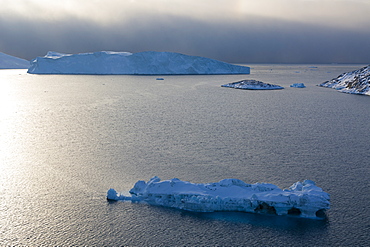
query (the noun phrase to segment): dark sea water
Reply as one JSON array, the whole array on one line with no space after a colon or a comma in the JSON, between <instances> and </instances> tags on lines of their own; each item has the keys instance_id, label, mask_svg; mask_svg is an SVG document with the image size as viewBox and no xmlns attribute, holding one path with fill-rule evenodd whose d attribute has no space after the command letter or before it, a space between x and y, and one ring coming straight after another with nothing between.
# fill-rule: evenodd
<instances>
[{"instance_id":1,"label":"dark sea water","mask_svg":"<svg viewBox=\"0 0 370 247\"><path fill-rule=\"evenodd\" d=\"M24 70L0 70L0 245L27 246L273 246L370 246L370 156L369 152L370 132L370 97L340 93L332 89L322 88L315 85L361 67L363 65L251 65L251 75L166 76L160 81L153 76L30 75ZM310 178L331 195L331 209L327 211L325 220L317 220L244 213L192 213L174 209L122 202L108 203L105 197L108 189L113 188L119 191L128 191L137 180L147 180L156 175L163 179L177 178L198 183L216 182L225 178L238 178L248 183L267 182L286 188L295 182ZM253 79L284 86L284 90L264 91L251 91L221 88L220 85L242 79ZM288 86L302 81L308 87L301 89Z\"/></svg>"}]
</instances>

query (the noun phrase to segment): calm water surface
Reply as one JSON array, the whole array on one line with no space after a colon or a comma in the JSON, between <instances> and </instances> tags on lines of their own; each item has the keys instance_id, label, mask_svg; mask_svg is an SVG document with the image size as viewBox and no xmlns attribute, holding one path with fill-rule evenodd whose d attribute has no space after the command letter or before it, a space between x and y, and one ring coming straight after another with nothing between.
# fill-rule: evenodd
<instances>
[{"instance_id":1,"label":"calm water surface","mask_svg":"<svg viewBox=\"0 0 370 247\"><path fill-rule=\"evenodd\" d=\"M185 76L165 76L162 82L154 76L28 75L25 70L0 70L0 245L33 246L68 246L75 245L98 246L216 246L370 246L370 196L369 183L370 97L346 94L315 86L344 72L362 67L362 65L251 65L251 75ZM147 180L156 175L163 179L177 178L193 182L216 182L225 178L238 178L248 183L267 182L285 188L297 181L311 179L331 195L331 207L325 220L319 221L289 217L259 215L244 213L193 213L172 209L125 202L108 203L104 197L109 188L125 191L129 190L137 180ZM242 79L254 79L285 86L285 90L269 91L250 91L221 88L220 85ZM297 82L304 82L308 88L300 89L288 87Z\"/></svg>"}]
</instances>

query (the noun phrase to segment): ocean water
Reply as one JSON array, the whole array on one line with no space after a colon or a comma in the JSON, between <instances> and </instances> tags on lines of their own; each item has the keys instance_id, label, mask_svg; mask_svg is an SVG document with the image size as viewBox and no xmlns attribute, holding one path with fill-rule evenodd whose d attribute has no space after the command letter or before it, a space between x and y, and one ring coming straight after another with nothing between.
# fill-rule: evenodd
<instances>
[{"instance_id":1,"label":"ocean water","mask_svg":"<svg viewBox=\"0 0 370 247\"><path fill-rule=\"evenodd\" d=\"M334 90L315 86L342 73L363 67L360 65L280 65L252 64L250 75L163 76L164 80L156 80L157 76L28 75L25 70L0 70L0 246L234 246L370 246L370 156L369 151L370 129L370 97L340 93ZM153 175L165 179L177 178L198 183L216 182L225 178L238 178L248 183L267 182L286 188L295 182L310 178L331 195L331 209L327 211L325 220L314 220L291 217L229 212L205 213L192 213L175 209L123 202L109 203L105 198L108 188L114 188L119 191L128 191L137 180L149 180ZM220 85L242 79L253 79L284 86L284 90L252 91L221 88ZM301 89L288 86L302 81L308 87Z\"/></svg>"}]
</instances>

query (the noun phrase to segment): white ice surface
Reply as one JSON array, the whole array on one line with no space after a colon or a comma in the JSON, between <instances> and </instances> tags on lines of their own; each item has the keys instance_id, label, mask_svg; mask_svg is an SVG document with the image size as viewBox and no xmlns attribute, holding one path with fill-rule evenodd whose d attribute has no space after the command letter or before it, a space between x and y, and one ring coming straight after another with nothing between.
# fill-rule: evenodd
<instances>
[{"instance_id":1,"label":"white ice surface","mask_svg":"<svg viewBox=\"0 0 370 247\"><path fill-rule=\"evenodd\" d=\"M0 69L26 69L30 67L30 62L26 60L3 53L0 52Z\"/></svg>"},{"instance_id":2,"label":"white ice surface","mask_svg":"<svg viewBox=\"0 0 370 247\"><path fill-rule=\"evenodd\" d=\"M156 52L152 51L136 53L101 51L101 52L73 54L66 54L55 52L48 52L46 56L35 58L31 63L28 73L35 74L119 74L152 75L196 74L250 74L250 67L235 65L207 58L195 56L190 56L178 53L166 52Z\"/></svg>"},{"instance_id":3,"label":"white ice surface","mask_svg":"<svg viewBox=\"0 0 370 247\"><path fill-rule=\"evenodd\" d=\"M134 202L144 202L149 204L176 208L190 211L203 212L226 211L237 211L257 213L275 213L278 215L286 215L294 211L299 214L300 217L315 218L318 211L324 211L330 207L330 199L329 194L325 192L311 180L306 180L302 183L297 181L288 189L283 190L273 184L263 183L248 184L238 179L225 179L216 183L198 184L182 181L176 178L162 181L157 177L154 177L147 182L143 181L138 181L130 191L130 197L116 192L113 188L108 190L107 195L107 200L126 200Z\"/></svg>"},{"instance_id":4,"label":"white ice surface","mask_svg":"<svg viewBox=\"0 0 370 247\"><path fill-rule=\"evenodd\" d=\"M278 85L275 85L254 80L243 80L241 81L235 82L222 85L220 86L222 87L226 87L238 89L253 90L269 90L282 89L284 88Z\"/></svg>"}]
</instances>

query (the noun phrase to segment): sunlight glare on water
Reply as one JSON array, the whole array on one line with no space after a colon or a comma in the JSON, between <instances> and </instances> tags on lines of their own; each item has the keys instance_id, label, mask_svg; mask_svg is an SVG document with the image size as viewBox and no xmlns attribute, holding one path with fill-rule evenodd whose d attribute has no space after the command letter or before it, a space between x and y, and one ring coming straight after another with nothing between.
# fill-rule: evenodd
<instances>
[{"instance_id":1,"label":"sunlight glare on water","mask_svg":"<svg viewBox=\"0 0 370 247\"><path fill-rule=\"evenodd\" d=\"M24 70L0 70L0 187L0 243L6 246L76 245L109 246L208 246L212 245L239 246L338 246L342 245L365 246L369 241L369 186L368 149L370 113L369 109L370 97L345 94L315 85L357 68L361 65L251 65L251 75L166 76L160 81L153 76L30 75ZM108 203L105 197L109 187L126 192L139 180L148 180L155 175L163 179L177 178L196 183L216 182L225 178L237 178L249 183L263 182L272 183L284 188L304 179L311 179L331 195L331 209L327 211L327 219L319 222L296 218L242 213L191 213L178 210L124 202ZM244 79L253 79L284 86L284 90L270 91L250 91L222 88L222 84L238 81ZM307 87L302 89L290 88L290 84L303 82Z\"/></svg>"}]
</instances>

